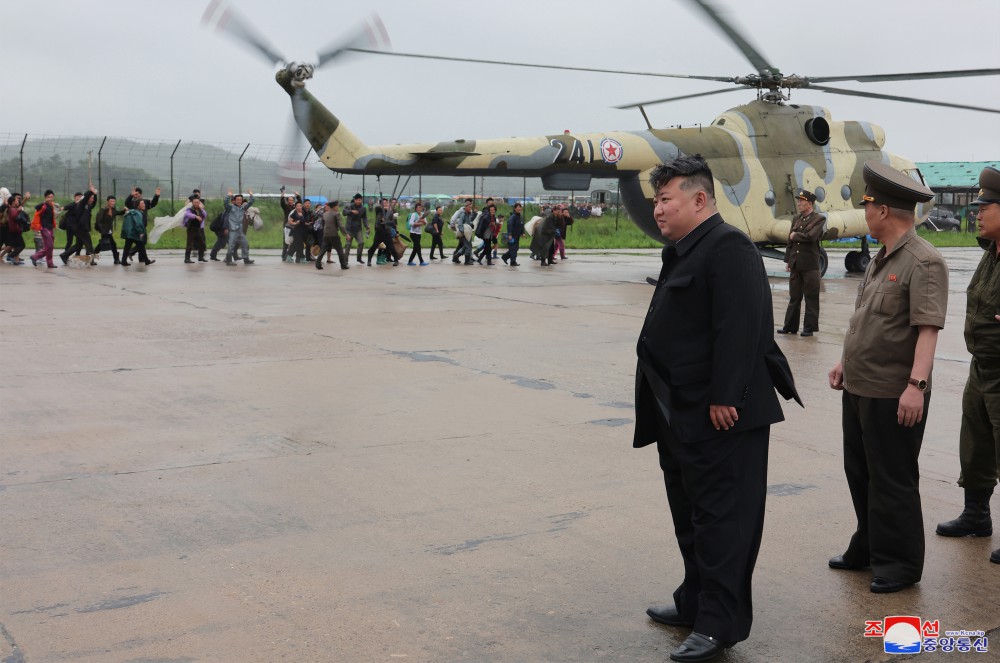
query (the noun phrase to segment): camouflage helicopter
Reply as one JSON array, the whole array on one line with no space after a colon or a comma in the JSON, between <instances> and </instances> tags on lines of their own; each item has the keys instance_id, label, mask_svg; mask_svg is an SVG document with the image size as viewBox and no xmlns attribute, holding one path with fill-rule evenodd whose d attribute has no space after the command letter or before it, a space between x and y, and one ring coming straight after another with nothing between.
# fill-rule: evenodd
<instances>
[{"instance_id":1,"label":"camouflage helicopter","mask_svg":"<svg viewBox=\"0 0 1000 663\"><path fill-rule=\"evenodd\" d=\"M707 159L715 177L718 208L725 220L747 233L766 257L781 259L795 211L795 190L803 188L816 192L818 210L828 218L823 239L861 237L861 251L848 251L844 266L851 272L864 271L870 259L864 213L853 202L863 189L862 171L865 160L883 161L923 183L922 176L913 162L883 150L885 131L877 125L862 121L834 121L830 111L824 107L790 104L785 91L801 89L995 113L1000 110L953 103L834 88L819 83L839 81L874 82L997 75L1000 68L875 75L809 77L782 74L706 0L691 0L738 48L757 71L747 76L727 77L593 69L387 51L388 37L381 21L374 17L360 30L320 53L316 64L289 63L255 34L246 22L219 0L212 0L204 18L281 67L274 78L291 98L294 121L325 167L338 173L413 176L417 175L539 177L546 190L577 191L589 189L593 177L618 179L622 202L631 218L648 236L663 241L653 218L653 193L646 180L653 166L681 155L699 153ZM349 52L447 61L716 81L755 91L756 99L724 112L707 125L694 128L654 128L647 118L644 106L732 91L733 87L618 106L641 109L647 129L484 140L461 140L386 146L368 146L304 88L316 69ZM930 205L916 209L921 220L929 213ZM829 264L822 250L822 273Z\"/></svg>"}]
</instances>

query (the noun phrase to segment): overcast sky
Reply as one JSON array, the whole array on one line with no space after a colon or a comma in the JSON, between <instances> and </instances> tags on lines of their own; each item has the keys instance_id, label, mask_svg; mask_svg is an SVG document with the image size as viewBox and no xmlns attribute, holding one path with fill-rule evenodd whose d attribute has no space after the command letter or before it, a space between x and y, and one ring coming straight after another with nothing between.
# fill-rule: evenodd
<instances>
[{"instance_id":1,"label":"overcast sky","mask_svg":"<svg viewBox=\"0 0 1000 663\"><path fill-rule=\"evenodd\" d=\"M1 48L8 81L20 95L20 102L3 101L0 141L30 135L100 135L210 142L280 144L286 142L289 99L273 80L273 67L229 39L199 25L208 0L68 2L61 0L4 3ZM382 18L397 51L595 67L728 76L752 74L751 65L685 0L506 0L497 3L462 0L281 1L237 0L231 3L285 56L306 60L375 10ZM368 144L381 144L643 128L638 110L613 110L613 105L715 89L725 84L631 76L546 71L356 55L320 70L308 88ZM841 0L822 2L783 0L729 1L730 15L764 55L784 72L810 76L1000 67L1000 2L993 0ZM792 102L829 107L833 120L867 120L883 126L887 135L886 149L916 161L983 160L1000 158L1000 115L793 90ZM872 84L840 83L830 85L1000 108L1000 77ZM647 108L656 126L706 124L723 111L753 98L752 91L740 91Z\"/></svg>"}]
</instances>

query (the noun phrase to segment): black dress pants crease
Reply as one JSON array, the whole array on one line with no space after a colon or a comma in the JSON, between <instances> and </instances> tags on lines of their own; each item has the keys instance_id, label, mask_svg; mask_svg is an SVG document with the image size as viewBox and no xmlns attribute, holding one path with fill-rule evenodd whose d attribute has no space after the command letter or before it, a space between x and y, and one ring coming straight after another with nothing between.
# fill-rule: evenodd
<instances>
[{"instance_id":1,"label":"black dress pants crease","mask_svg":"<svg viewBox=\"0 0 1000 663\"><path fill-rule=\"evenodd\" d=\"M742 432L733 432L707 442L686 443L679 440L661 418L658 452L676 537L684 561L685 579L672 595L681 617L694 623L694 631L731 645L749 637L752 622L752 575L761 543L766 497L769 426Z\"/></svg>"}]
</instances>

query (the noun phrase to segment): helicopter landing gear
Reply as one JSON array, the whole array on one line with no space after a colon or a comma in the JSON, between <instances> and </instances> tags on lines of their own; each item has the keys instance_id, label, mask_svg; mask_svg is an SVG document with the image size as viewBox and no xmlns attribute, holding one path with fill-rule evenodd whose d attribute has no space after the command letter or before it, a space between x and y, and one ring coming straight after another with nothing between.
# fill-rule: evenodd
<instances>
[{"instance_id":1,"label":"helicopter landing gear","mask_svg":"<svg viewBox=\"0 0 1000 663\"><path fill-rule=\"evenodd\" d=\"M845 266L849 272L862 273L866 271L871 258L867 236L861 237L861 251L849 251L845 257Z\"/></svg>"}]
</instances>

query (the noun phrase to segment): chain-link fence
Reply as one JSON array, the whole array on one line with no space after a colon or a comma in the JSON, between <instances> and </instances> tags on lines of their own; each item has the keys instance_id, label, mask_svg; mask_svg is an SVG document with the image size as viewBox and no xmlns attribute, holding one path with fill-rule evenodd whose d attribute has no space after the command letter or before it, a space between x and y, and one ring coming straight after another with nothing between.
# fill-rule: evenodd
<instances>
[{"instance_id":1,"label":"chain-link fence","mask_svg":"<svg viewBox=\"0 0 1000 663\"><path fill-rule=\"evenodd\" d=\"M358 191L367 196L481 195L497 197L538 196L543 194L538 178L483 177L385 177L342 175L330 171L320 164L314 152L293 156L285 146L249 143L208 143L179 140L160 140L114 137L7 134L0 134L0 185L12 190L31 191L37 196L51 188L61 200L93 184L102 195L124 196L134 187L140 187L148 198L158 186L165 201L183 200L197 187L206 198L221 198L229 190L252 190L259 194L277 193L281 184L279 164L283 165L287 177L288 165L296 166L302 172L302 181L287 186L305 195L325 196L331 199L346 199ZM590 188L607 192L610 199L616 199L616 181L595 181ZM569 199L571 192L547 192L554 199Z\"/></svg>"}]
</instances>

